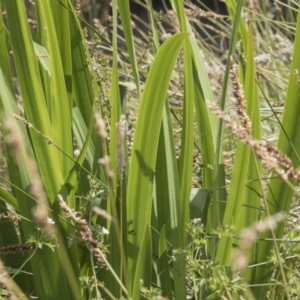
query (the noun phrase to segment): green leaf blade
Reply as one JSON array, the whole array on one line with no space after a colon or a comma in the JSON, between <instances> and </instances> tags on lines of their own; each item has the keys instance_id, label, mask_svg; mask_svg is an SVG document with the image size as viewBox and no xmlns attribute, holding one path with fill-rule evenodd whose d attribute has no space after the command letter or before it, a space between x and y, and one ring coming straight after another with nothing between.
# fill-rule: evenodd
<instances>
[{"instance_id":1,"label":"green leaf blade","mask_svg":"<svg viewBox=\"0 0 300 300\"><path fill-rule=\"evenodd\" d=\"M135 234L129 238L132 243L139 248L146 224L150 223L153 183L156 156L163 109L172 70L180 49L182 42L187 35L188 34L176 34L165 42L160 49L154 61L149 73L142 98L137 120L136 128L129 173L127 198L128 216L128 221L133 223L134 230ZM131 262L131 276L134 275L136 267L136 257Z\"/></svg>"}]
</instances>

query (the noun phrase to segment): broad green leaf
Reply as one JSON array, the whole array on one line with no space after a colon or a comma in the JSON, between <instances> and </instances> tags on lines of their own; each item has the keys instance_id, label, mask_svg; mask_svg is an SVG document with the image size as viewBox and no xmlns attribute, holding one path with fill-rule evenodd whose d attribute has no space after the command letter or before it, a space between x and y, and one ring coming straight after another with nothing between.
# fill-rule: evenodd
<instances>
[{"instance_id":1,"label":"broad green leaf","mask_svg":"<svg viewBox=\"0 0 300 300\"><path fill-rule=\"evenodd\" d=\"M257 159L255 154L251 151L250 155L247 173L246 189L244 195L243 205L241 211L241 215L239 227L237 229L238 233L244 228L250 226L259 220L261 200L260 194L262 194L261 185L259 181L261 177L261 163ZM247 113L249 116L252 123L252 136L256 139L261 139L260 112L260 102L258 96L258 92L257 85L255 81L256 75L256 70L253 58L255 57L252 33L252 27L250 23L248 31L246 55L246 62L247 60L245 75L245 99L247 102ZM249 257L249 261L255 260L256 244L252 248ZM246 271L249 279L254 268L250 268Z\"/></svg>"},{"instance_id":2,"label":"broad green leaf","mask_svg":"<svg viewBox=\"0 0 300 300\"><path fill-rule=\"evenodd\" d=\"M165 243L164 236L166 235L170 243L175 247L184 248L186 243L182 237L184 234L182 230L185 224L181 209L178 167L175 150L175 144L172 127L169 103L170 102L166 101L163 115L158 147L156 165L155 187L156 195L154 205L154 216L151 218L157 222L152 221L152 225L158 232L163 231L163 238L160 234L158 244L160 248ZM172 297L172 290L171 275L169 271L168 257L167 248L158 261L158 271L160 275L158 279L161 283L164 296ZM151 24L154 43L157 51L160 45L152 8L150 3L148 3L151 19ZM185 292L184 283L176 278L174 284L180 292ZM187 188L190 189L187 182ZM182 297L180 294L178 297Z\"/></svg>"},{"instance_id":3,"label":"broad green leaf","mask_svg":"<svg viewBox=\"0 0 300 300\"><path fill-rule=\"evenodd\" d=\"M71 168L71 162L69 159L65 159L65 153L70 156L73 154L72 137L70 133L72 129L72 121L71 116L72 112L67 91L64 73L61 54L59 47L57 33L55 26L55 20L53 20L53 12L59 15L58 11L51 11L49 2L45 1L38 1L38 6L44 19L46 36L44 40L49 41L47 45L50 57L51 81L51 100L48 100L49 106L49 114L51 122L54 142L63 152L58 152L58 156L60 164L61 173L64 178ZM60 36L65 29L63 25L67 22L62 18L58 21L62 22L62 29L58 36ZM64 42L65 46L70 43L67 37ZM70 203L71 207L74 207L74 203ZM65 60L69 62L69 57ZM65 9L59 9L65 12Z\"/></svg>"},{"instance_id":4,"label":"broad green leaf","mask_svg":"<svg viewBox=\"0 0 300 300\"><path fill-rule=\"evenodd\" d=\"M159 249L158 254L158 271L164 296L172 297L171 277L170 276L167 251L165 243L165 236L174 247L184 247L181 236L182 234L182 223L180 205L180 193L178 169L175 151L175 144L171 125L170 112L168 102L166 102L163 114L163 119L160 133L156 165L155 187L156 195L154 205L154 215L152 219L156 218L157 224L156 230L160 232L158 244ZM154 221L151 226L155 226Z\"/></svg>"},{"instance_id":5,"label":"broad green leaf","mask_svg":"<svg viewBox=\"0 0 300 300\"><path fill-rule=\"evenodd\" d=\"M249 203L249 200L245 199L246 182L249 169L250 155L250 149L241 142L239 142L237 147L234 165L232 172L231 182L223 221L223 226L234 226L235 229L238 235L241 232L240 223L243 227L246 223L241 221L243 207L243 203ZM254 111L257 112L259 102L257 97L255 80L256 76L254 61L252 37L251 26L248 35L248 42L247 61L245 79L244 96L247 103L247 112L251 120L253 118ZM223 236L219 242L216 259L221 265L231 265L232 253L232 241L231 237ZM256 220L258 216L256 211L252 214L248 212L251 216L250 222ZM251 167L255 169L255 164ZM250 208L246 207L247 211ZM252 224L248 224L249 227Z\"/></svg>"},{"instance_id":6,"label":"broad green leaf","mask_svg":"<svg viewBox=\"0 0 300 300\"><path fill-rule=\"evenodd\" d=\"M188 34L177 34L168 39L159 50L151 67L145 86L137 119L135 137L132 150L131 163L129 173L127 199L127 207L128 221L133 224L128 230L134 229L134 235L129 236L129 241L136 247L133 251L133 257L130 261L130 278L134 277L139 249L146 224L150 223L153 186L153 182L155 171L155 165L158 142L161 123L164 104L171 74L183 40Z\"/></svg>"},{"instance_id":7,"label":"broad green leaf","mask_svg":"<svg viewBox=\"0 0 300 300\"><path fill-rule=\"evenodd\" d=\"M149 289L150 288L151 280L151 264L152 258L151 260L152 255L151 248L152 250L151 239L151 231L150 226L151 225L147 224L144 228L144 233L141 241L140 248L139 256L137 262L137 268L135 274L134 281L132 298L135 299L141 299L141 286L143 286Z\"/></svg>"},{"instance_id":8,"label":"broad green leaf","mask_svg":"<svg viewBox=\"0 0 300 300\"><path fill-rule=\"evenodd\" d=\"M178 231L183 229L180 226L180 218L181 212L179 208L180 206L180 194L178 168L175 151L175 144L172 129L168 102L166 102L163 112L163 119L159 138L159 142L157 154L155 183L156 197L155 209L158 229L159 232L165 226L166 235L172 244L176 245L180 245L180 239Z\"/></svg>"},{"instance_id":9,"label":"broad green leaf","mask_svg":"<svg viewBox=\"0 0 300 300\"><path fill-rule=\"evenodd\" d=\"M31 123L34 128L38 130L48 138L54 140L52 127L44 95L36 56L34 51L32 39L28 26L24 4L20 1L6 1L7 14L15 65L20 86L26 118ZM64 299L79 298L80 293L78 285L70 287L68 280L77 273L77 266L70 263L71 255L64 258L64 267L67 265L71 266L72 272L66 278L60 259L52 250L45 248L39 249L31 260L32 269L34 273L42 275L34 277L37 293L40 298L55 299L58 294ZM63 183L63 177L59 167L60 166L57 150L38 134L34 130L30 130L31 140L41 177L50 203L55 201L57 193L61 190ZM31 208L27 203L25 207L20 198L19 207L21 214L31 219ZM66 249L66 240L62 240L60 247ZM33 230L29 228L24 235L33 234ZM57 225L59 229L59 221Z\"/></svg>"},{"instance_id":10,"label":"broad green leaf","mask_svg":"<svg viewBox=\"0 0 300 300\"><path fill-rule=\"evenodd\" d=\"M45 134L48 138L52 139L52 130L49 115L46 109L44 96L40 80L36 57L34 52L23 4L21 1L6 1L9 26L14 54L14 58L25 110L27 119L35 128ZM60 189L60 185L62 178L60 172L57 172L58 158L56 150L52 147L43 139L35 133L31 131L33 145L38 162L41 175L48 195L51 201L54 201L56 194Z\"/></svg>"},{"instance_id":11,"label":"broad green leaf","mask_svg":"<svg viewBox=\"0 0 300 300\"><path fill-rule=\"evenodd\" d=\"M222 154L222 145L223 125L223 121L219 120L217 128L215 152L216 157L214 167L215 171L214 182L214 192L211 211L212 228L215 229L222 223L223 215L222 207L219 203L226 202L226 193L224 189L225 183L225 176ZM222 87L222 92L220 102L220 109L224 110L226 106L227 95L228 91L230 62L231 57L233 54L237 38L238 27L241 17L241 13L243 1L242 0L238 2L238 3L232 19L233 23L233 27L227 59L227 63L224 76ZM216 241L213 237L212 244L213 253L216 245Z\"/></svg>"},{"instance_id":12,"label":"broad green leaf","mask_svg":"<svg viewBox=\"0 0 300 300\"><path fill-rule=\"evenodd\" d=\"M86 44L84 36L74 9L71 5L71 12L69 17L70 23L70 37L71 41L72 63L72 84L73 94L74 100L78 107L84 120L87 128L90 121L93 116L93 106L95 102L99 100L99 94L94 93L95 85L96 83L91 80L91 66L89 53L87 50L88 48Z\"/></svg>"},{"instance_id":13,"label":"broad green leaf","mask_svg":"<svg viewBox=\"0 0 300 300\"><path fill-rule=\"evenodd\" d=\"M10 90L13 90L12 74L11 73L9 62L9 55L7 46L6 35L7 32L5 27L3 23L1 5L0 6L0 46L1 44L0 51L0 68L4 74L4 76L6 79L10 88Z\"/></svg>"},{"instance_id":14,"label":"broad green leaf","mask_svg":"<svg viewBox=\"0 0 300 300\"><path fill-rule=\"evenodd\" d=\"M49 2L52 14L53 21L56 31L57 42L59 49L64 78L64 82L66 87L66 91L68 95L68 101L70 106L69 111L70 113L72 109L72 55L71 48L70 33L69 16L70 12L67 9L68 4L68 0L62 0L58 1L51 1Z\"/></svg>"}]
</instances>

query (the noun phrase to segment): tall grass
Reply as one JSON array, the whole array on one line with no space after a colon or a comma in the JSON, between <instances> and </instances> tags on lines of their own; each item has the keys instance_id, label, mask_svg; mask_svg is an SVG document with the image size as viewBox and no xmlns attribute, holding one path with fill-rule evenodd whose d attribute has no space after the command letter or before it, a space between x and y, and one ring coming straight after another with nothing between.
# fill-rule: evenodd
<instances>
[{"instance_id":1,"label":"tall grass","mask_svg":"<svg viewBox=\"0 0 300 300\"><path fill-rule=\"evenodd\" d=\"M297 220L299 169L299 145L297 120L299 112L300 22L294 23L295 7L287 6L285 12L287 24L278 10L268 19L268 7L257 7L241 1L226 0L231 23L226 16L216 16L216 36L210 27L208 39L198 35L194 28L208 24L198 22L203 13L190 3L187 11L180 0L172 0L174 33L168 37L160 22L161 18L148 3L151 36L141 41L144 33L132 29L128 0L112 0L111 43L99 27L87 24L80 16L78 4L69 0L51 1L37 0L25 8L25 1L1 0L0 29L0 93L2 133L3 137L0 196L1 200L0 254L3 263L0 267L1 297L15 299L122 299L153 299L161 297L172 299L259 299L297 299L300 293L298 279L299 249L296 245L298 233ZM28 21L26 8L34 12L37 22ZM229 47L218 54L222 35ZM289 33L289 39L285 38L284 31Z\"/></svg>"}]
</instances>

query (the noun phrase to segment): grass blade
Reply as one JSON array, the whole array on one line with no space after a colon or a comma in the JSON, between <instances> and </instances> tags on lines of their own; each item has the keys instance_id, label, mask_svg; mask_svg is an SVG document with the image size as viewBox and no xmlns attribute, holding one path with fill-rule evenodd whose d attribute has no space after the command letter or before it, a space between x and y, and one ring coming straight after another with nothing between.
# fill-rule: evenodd
<instances>
[{"instance_id":1,"label":"grass blade","mask_svg":"<svg viewBox=\"0 0 300 300\"><path fill-rule=\"evenodd\" d=\"M135 138L132 151L131 163L129 173L127 198L128 216L128 221L132 222L135 234L128 238L135 248L131 262L130 278L134 278L138 254L146 224L150 223L154 172L158 142L160 127L164 103L171 74L174 64L179 52L183 40L188 34L176 34L165 42L160 49L151 67L142 97L136 125Z\"/></svg>"}]
</instances>

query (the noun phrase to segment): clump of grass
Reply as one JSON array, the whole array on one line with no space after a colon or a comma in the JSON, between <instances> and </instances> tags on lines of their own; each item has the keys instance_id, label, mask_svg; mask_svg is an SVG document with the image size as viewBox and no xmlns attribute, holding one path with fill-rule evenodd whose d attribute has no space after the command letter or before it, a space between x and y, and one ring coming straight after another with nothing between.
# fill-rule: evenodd
<instances>
[{"instance_id":1,"label":"clump of grass","mask_svg":"<svg viewBox=\"0 0 300 300\"><path fill-rule=\"evenodd\" d=\"M273 11L252 1L244 5L243 16L253 24L247 27L243 19L237 20L242 4L226 0L230 17L205 11L196 5L174 1L174 10L166 14L154 12L149 5L149 24L132 29L128 1L112 1L113 16L105 26L95 19L92 26L80 19L86 28L82 29L78 18L81 14L79 0L74 7L68 0L53 4L39 0L31 8L38 21L28 21L22 1L8 1L0 25L0 42L4 45L0 61L0 99L7 126L2 128L9 133L3 150L11 189L6 184L0 187L2 224L0 252L6 265L17 269L12 282L1 264L1 281L7 298L36 295L42 299L122 299L185 299L190 296L199 299L248 299L277 298L295 299L299 296L298 271L297 224L299 171L297 122L299 86L299 37L293 44L294 8L289 6L282 12L276 2ZM9 56L14 63L16 75L12 77ZM12 118L20 121L16 126Z\"/></svg>"}]
</instances>

